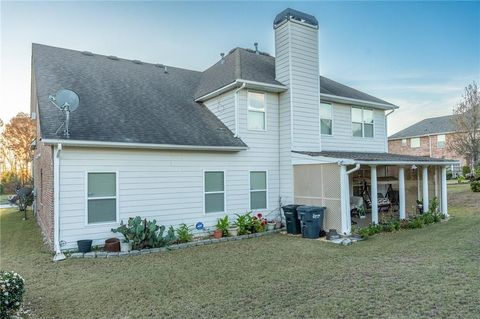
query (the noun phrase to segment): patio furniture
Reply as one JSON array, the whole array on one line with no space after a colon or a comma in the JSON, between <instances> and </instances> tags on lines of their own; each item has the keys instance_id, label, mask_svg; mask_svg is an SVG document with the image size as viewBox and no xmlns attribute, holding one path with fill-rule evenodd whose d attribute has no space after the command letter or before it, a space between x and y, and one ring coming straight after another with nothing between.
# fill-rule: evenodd
<instances>
[{"instance_id":1,"label":"patio furniture","mask_svg":"<svg viewBox=\"0 0 480 319\"><path fill-rule=\"evenodd\" d=\"M388 197L381 197L377 195L378 196L377 201L378 208L378 212L383 212L388 211L391 207L391 203ZM365 203L366 208L370 210L371 210L372 206L371 198L370 194L368 190L366 181L364 181L363 186L362 196Z\"/></svg>"},{"instance_id":2,"label":"patio furniture","mask_svg":"<svg viewBox=\"0 0 480 319\"><path fill-rule=\"evenodd\" d=\"M359 214L359 209L364 207L364 202L362 197L360 196L351 196L350 199L350 212L352 217L360 217Z\"/></svg>"}]
</instances>

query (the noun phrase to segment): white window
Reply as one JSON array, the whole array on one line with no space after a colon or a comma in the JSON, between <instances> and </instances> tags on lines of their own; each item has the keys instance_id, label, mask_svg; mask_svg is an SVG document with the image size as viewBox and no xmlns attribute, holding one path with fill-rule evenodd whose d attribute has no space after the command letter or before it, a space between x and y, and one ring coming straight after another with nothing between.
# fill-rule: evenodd
<instances>
[{"instance_id":1,"label":"white window","mask_svg":"<svg viewBox=\"0 0 480 319\"><path fill-rule=\"evenodd\" d=\"M254 210L257 209L267 209L267 171L251 171L250 174L250 209Z\"/></svg>"},{"instance_id":2,"label":"white window","mask_svg":"<svg viewBox=\"0 0 480 319\"><path fill-rule=\"evenodd\" d=\"M225 212L225 180L223 171L209 171L204 173L204 201L205 213L220 213Z\"/></svg>"},{"instance_id":3,"label":"white window","mask_svg":"<svg viewBox=\"0 0 480 319\"><path fill-rule=\"evenodd\" d=\"M356 107L352 107L351 115L352 119L352 135L356 137L373 137L374 133L374 129L373 110L369 109L362 108Z\"/></svg>"},{"instance_id":4,"label":"white window","mask_svg":"<svg viewBox=\"0 0 480 319\"><path fill-rule=\"evenodd\" d=\"M440 134L442 135L437 135L437 148L445 148L445 146L446 138L444 134Z\"/></svg>"},{"instance_id":5,"label":"white window","mask_svg":"<svg viewBox=\"0 0 480 319\"><path fill-rule=\"evenodd\" d=\"M402 139L402 143L401 141L402 145L402 146L406 146L407 144L407 139Z\"/></svg>"},{"instance_id":6,"label":"white window","mask_svg":"<svg viewBox=\"0 0 480 319\"><path fill-rule=\"evenodd\" d=\"M411 138L410 140L410 144L411 148L419 148L420 146L420 138Z\"/></svg>"},{"instance_id":7,"label":"white window","mask_svg":"<svg viewBox=\"0 0 480 319\"><path fill-rule=\"evenodd\" d=\"M320 105L320 118L321 134L324 135L332 135L332 104L322 103Z\"/></svg>"},{"instance_id":8,"label":"white window","mask_svg":"<svg viewBox=\"0 0 480 319\"><path fill-rule=\"evenodd\" d=\"M89 172L87 175L87 224L108 223L117 222L118 211L117 204L117 174L114 172Z\"/></svg>"},{"instance_id":9,"label":"white window","mask_svg":"<svg viewBox=\"0 0 480 319\"><path fill-rule=\"evenodd\" d=\"M266 121L265 98L265 94L262 93L252 92L249 91L247 101L248 99L248 107L247 126L249 130L266 130Z\"/></svg>"}]
</instances>

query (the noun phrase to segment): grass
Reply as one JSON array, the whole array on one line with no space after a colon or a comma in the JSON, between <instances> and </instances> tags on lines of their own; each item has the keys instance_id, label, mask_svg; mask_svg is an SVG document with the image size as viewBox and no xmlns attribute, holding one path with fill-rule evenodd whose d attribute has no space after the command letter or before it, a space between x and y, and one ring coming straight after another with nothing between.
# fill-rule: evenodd
<instances>
[{"instance_id":1,"label":"grass","mask_svg":"<svg viewBox=\"0 0 480 319\"><path fill-rule=\"evenodd\" d=\"M27 281L26 301L35 318L140 318L151 317L174 318L248 317L317 318L478 318L480 294L480 194L469 193L467 186L454 187L450 197L452 219L445 223L436 224L420 229L378 235L366 241L349 246L339 246L319 241L281 235L275 235L235 242L230 242L165 253L113 259L70 259L57 263L52 263L50 253L43 248L38 229L32 218L23 222L19 213L11 209L1 210L1 268L19 272Z\"/></svg>"},{"instance_id":2,"label":"grass","mask_svg":"<svg viewBox=\"0 0 480 319\"><path fill-rule=\"evenodd\" d=\"M0 205L9 204L8 199L9 195L10 197L11 195L4 194L0 194Z\"/></svg>"}]
</instances>

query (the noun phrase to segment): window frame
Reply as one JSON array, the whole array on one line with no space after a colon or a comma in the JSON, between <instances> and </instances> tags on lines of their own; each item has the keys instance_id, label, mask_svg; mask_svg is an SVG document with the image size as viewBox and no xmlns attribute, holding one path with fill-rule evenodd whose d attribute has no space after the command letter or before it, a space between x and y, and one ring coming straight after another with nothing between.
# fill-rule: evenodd
<instances>
[{"instance_id":1,"label":"window frame","mask_svg":"<svg viewBox=\"0 0 480 319\"><path fill-rule=\"evenodd\" d=\"M269 204L268 197L269 193L268 188L269 190L268 183L269 182L268 175L268 170L264 169L265 170L259 169L255 169L257 170L249 170L248 178L249 184L248 188L249 194L249 210L254 211L252 210L259 211L264 211L269 209ZM266 189L251 190L251 173L255 173L256 172L260 172L265 173L265 183ZM251 193L254 192L265 192L266 200L266 207L264 208L260 208L252 209L252 198Z\"/></svg>"},{"instance_id":2,"label":"window frame","mask_svg":"<svg viewBox=\"0 0 480 319\"><path fill-rule=\"evenodd\" d=\"M376 130L375 127L375 109L367 107L358 106L352 105L350 108L350 115L351 133L353 138L365 138L374 139ZM354 107L355 109L359 109L361 110L362 118L361 122L359 122L353 121L353 111ZM362 136L357 136L353 135L353 126L354 122L356 124L361 124L362 132ZM365 109L372 112L372 123L366 123L364 113ZM365 124L370 125L372 125L372 136L365 136Z\"/></svg>"},{"instance_id":3,"label":"window frame","mask_svg":"<svg viewBox=\"0 0 480 319\"><path fill-rule=\"evenodd\" d=\"M119 212L119 171L93 171L85 171L85 226L91 227L108 225L117 224L119 223L119 217L120 213ZM89 198L88 193L88 174L94 174L96 173L111 173L115 174L115 196L109 196L97 197ZM115 205L116 213L116 217L115 221L110 221L95 223L88 223L88 204L89 200L94 200L96 199L98 200L103 199L115 199L116 201Z\"/></svg>"},{"instance_id":4,"label":"window frame","mask_svg":"<svg viewBox=\"0 0 480 319\"><path fill-rule=\"evenodd\" d=\"M203 212L204 216L216 214L226 214L227 210L226 188L226 171L224 170L203 170ZM223 186L224 202L224 210L220 212L206 212L206 194L216 194L223 193L219 191L211 192L206 192L205 185L206 177L206 173L218 173L220 172L224 173L223 174L223 180L224 188Z\"/></svg>"},{"instance_id":5,"label":"window frame","mask_svg":"<svg viewBox=\"0 0 480 319\"><path fill-rule=\"evenodd\" d=\"M437 148L441 149L445 149L446 145L446 134L439 134L436 136L437 138L436 144ZM443 143L440 147L439 141L439 137L442 136L443 136L443 140L442 143Z\"/></svg>"},{"instance_id":6,"label":"window frame","mask_svg":"<svg viewBox=\"0 0 480 319\"><path fill-rule=\"evenodd\" d=\"M264 92L252 90L247 90L247 127L246 127L248 131L252 131L263 132L267 131L267 108L266 93ZM259 129L249 128L249 113L251 112L264 113L264 129ZM249 95L250 93L261 94L263 95L263 112L258 110L259 109L251 108L250 106L249 99Z\"/></svg>"},{"instance_id":7,"label":"window frame","mask_svg":"<svg viewBox=\"0 0 480 319\"><path fill-rule=\"evenodd\" d=\"M407 138L403 138L401 141L401 145L404 146L408 146L408 139Z\"/></svg>"},{"instance_id":8,"label":"window frame","mask_svg":"<svg viewBox=\"0 0 480 319\"><path fill-rule=\"evenodd\" d=\"M323 136L333 136L333 130L334 132L333 125L333 111L334 107L333 103L324 102L320 102L319 110L320 128L320 134ZM331 118L327 119L331 121L331 132L330 134L326 134L322 133L322 121L321 110L322 104L330 105L330 117Z\"/></svg>"},{"instance_id":9,"label":"window frame","mask_svg":"<svg viewBox=\"0 0 480 319\"><path fill-rule=\"evenodd\" d=\"M414 138L410 138L410 148L420 148L421 146L421 138L419 137L412 137ZM412 140L418 140L418 146L412 146Z\"/></svg>"}]
</instances>

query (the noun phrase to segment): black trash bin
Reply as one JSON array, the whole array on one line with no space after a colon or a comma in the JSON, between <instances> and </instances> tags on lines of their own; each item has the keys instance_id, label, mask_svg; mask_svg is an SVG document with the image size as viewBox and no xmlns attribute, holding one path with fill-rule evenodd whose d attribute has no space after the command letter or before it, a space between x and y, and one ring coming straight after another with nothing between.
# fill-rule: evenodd
<instances>
[{"instance_id":1,"label":"black trash bin","mask_svg":"<svg viewBox=\"0 0 480 319\"><path fill-rule=\"evenodd\" d=\"M325 209L325 207L311 206L301 206L297 209L301 219L301 227L302 237L312 239L320 238L320 234L323 229L323 224Z\"/></svg>"},{"instance_id":2,"label":"black trash bin","mask_svg":"<svg viewBox=\"0 0 480 319\"><path fill-rule=\"evenodd\" d=\"M297 208L301 206L302 205L289 204L291 205L286 205L282 207L285 216L286 222L287 233L290 234L300 234L301 232L300 222L298 217Z\"/></svg>"}]
</instances>

